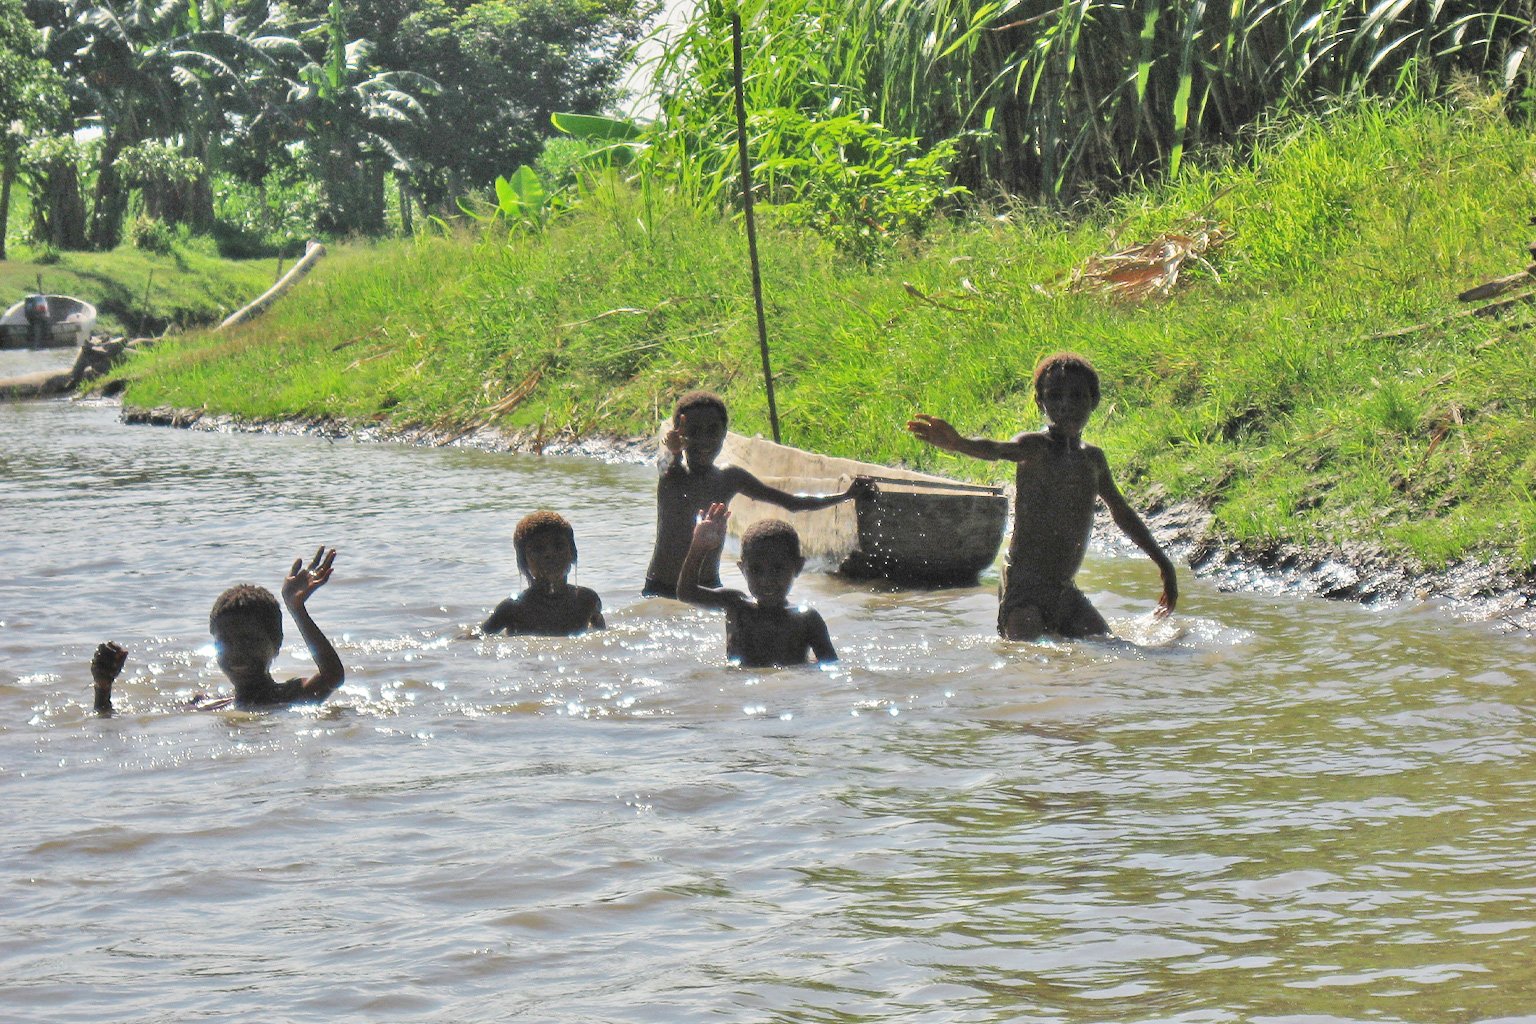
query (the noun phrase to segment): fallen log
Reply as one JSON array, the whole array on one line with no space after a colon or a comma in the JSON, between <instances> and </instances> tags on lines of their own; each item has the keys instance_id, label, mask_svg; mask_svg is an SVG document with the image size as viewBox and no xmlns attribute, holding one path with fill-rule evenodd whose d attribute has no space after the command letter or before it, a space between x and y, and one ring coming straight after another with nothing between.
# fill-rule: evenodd
<instances>
[{"instance_id":1,"label":"fallen log","mask_svg":"<svg viewBox=\"0 0 1536 1024\"><path fill-rule=\"evenodd\" d=\"M109 339L97 337L81 347L72 366L66 369L45 370L0 380L0 400L18 400L55 397L71 393L83 384L96 380L105 375L129 352L146 348L154 344L153 339L142 338L130 340L120 337Z\"/></svg>"},{"instance_id":2,"label":"fallen log","mask_svg":"<svg viewBox=\"0 0 1536 1024\"><path fill-rule=\"evenodd\" d=\"M222 330L257 317L308 273L325 253L325 246L312 239L307 245L305 255L274 285L254 301L227 317L215 330Z\"/></svg>"},{"instance_id":3,"label":"fallen log","mask_svg":"<svg viewBox=\"0 0 1536 1024\"><path fill-rule=\"evenodd\" d=\"M0 400L13 400L52 397L67 393L71 389L73 375L72 370L45 370L4 379L0 379Z\"/></svg>"},{"instance_id":4,"label":"fallen log","mask_svg":"<svg viewBox=\"0 0 1536 1024\"><path fill-rule=\"evenodd\" d=\"M1487 282L1462 292L1456 297L1463 302L1476 302L1495 297L1517 288L1531 283L1536 276L1536 264L1532 264L1523 271Z\"/></svg>"}]
</instances>

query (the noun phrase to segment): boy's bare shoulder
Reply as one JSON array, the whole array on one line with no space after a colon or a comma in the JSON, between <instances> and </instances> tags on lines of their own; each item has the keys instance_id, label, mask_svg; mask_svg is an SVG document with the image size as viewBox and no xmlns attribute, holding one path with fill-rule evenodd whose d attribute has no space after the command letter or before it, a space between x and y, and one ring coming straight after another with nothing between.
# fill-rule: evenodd
<instances>
[{"instance_id":1,"label":"boy's bare shoulder","mask_svg":"<svg viewBox=\"0 0 1536 1024\"><path fill-rule=\"evenodd\" d=\"M1019 450L1012 461L1023 463L1031 463L1047 455L1050 445L1050 439L1044 431L1023 431L1012 438L1010 443L1016 446Z\"/></svg>"}]
</instances>

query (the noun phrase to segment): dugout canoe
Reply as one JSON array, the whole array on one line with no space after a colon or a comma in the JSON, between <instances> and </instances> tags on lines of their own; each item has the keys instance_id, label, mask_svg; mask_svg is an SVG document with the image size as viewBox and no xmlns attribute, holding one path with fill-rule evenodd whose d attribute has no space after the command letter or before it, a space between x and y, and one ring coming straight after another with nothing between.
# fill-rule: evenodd
<instances>
[{"instance_id":1,"label":"dugout canoe","mask_svg":"<svg viewBox=\"0 0 1536 1024\"><path fill-rule=\"evenodd\" d=\"M789 520L800 534L803 554L812 562L830 566L839 574L859 579L884 578L903 586L971 586L998 557L1009 513L1009 503L1003 488L958 482L939 476L817 454L759 438L729 433L719 461L745 468L767 484L794 493L835 493L846 489L856 475L872 478L879 490L874 496L808 513L790 513L775 506L739 497L731 504L731 530L737 536L754 522L769 517Z\"/></svg>"},{"instance_id":2,"label":"dugout canoe","mask_svg":"<svg viewBox=\"0 0 1536 1024\"><path fill-rule=\"evenodd\" d=\"M50 294L40 297L46 300L48 308L48 322L40 338L34 337L33 328L26 315L26 309L40 296L30 296L10 307L0 319L0 349L77 348L89 341L97 319L97 310L91 303L68 296Z\"/></svg>"}]
</instances>

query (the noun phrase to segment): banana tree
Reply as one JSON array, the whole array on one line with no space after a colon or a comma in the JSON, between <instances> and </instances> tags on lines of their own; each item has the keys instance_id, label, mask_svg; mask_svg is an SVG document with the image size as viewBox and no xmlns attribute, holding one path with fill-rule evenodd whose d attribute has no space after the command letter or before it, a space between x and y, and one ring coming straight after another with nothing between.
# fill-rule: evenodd
<instances>
[{"instance_id":1,"label":"banana tree","mask_svg":"<svg viewBox=\"0 0 1536 1024\"><path fill-rule=\"evenodd\" d=\"M261 84L284 80L282 62L300 54L297 44L266 21L250 22L242 19L222 0L132 0L126 4L88 0L42 1L45 48L54 65L69 84L79 126L100 128L102 135L91 220L91 244L102 249L116 245L128 196L116 164L126 148L151 140L174 140L192 157L207 165L210 147L226 125L228 116ZM205 216L212 214L205 173L202 190Z\"/></svg>"},{"instance_id":2,"label":"banana tree","mask_svg":"<svg viewBox=\"0 0 1536 1024\"><path fill-rule=\"evenodd\" d=\"M435 81L411 71L378 71L369 63L373 44L363 39L347 41L342 3L331 0L323 32L324 55L302 66L288 95L289 114L299 125L307 157L318 179L325 201L318 228L333 234L380 234L384 227L384 182L387 169L405 175L413 171L413 161L399 142L400 129L426 117L419 98L437 89Z\"/></svg>"}]
</instances>

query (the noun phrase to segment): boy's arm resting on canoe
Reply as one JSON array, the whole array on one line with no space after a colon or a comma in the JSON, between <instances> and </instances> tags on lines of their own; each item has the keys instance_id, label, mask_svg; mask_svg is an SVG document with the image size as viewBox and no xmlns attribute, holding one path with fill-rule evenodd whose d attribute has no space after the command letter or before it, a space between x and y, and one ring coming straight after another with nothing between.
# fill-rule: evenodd
<instances>
[{"instance_id":1,"label":"boy's arm resting on canoe","mask_svg":"<svg viewBox=\"0 0 1536 1024\"><path fill-rule=\"evenodd\" d=\"M738 590L705 587L698 582L701 566L723 548L727 521L729 514L725 505L717 502L710 505L694 528L693 537L679 573L677 584L677 598L687 603L724 610L738 605L747 599Z\"/></svg>"},{"instance_id":2,"label":"boy's arm resting on canoe","mask_svg":"<svg viewBox=\"0 0 1536 1024\"><path fill-rule=\"evenodd\" d=\"M965 438L949 423L940 417L919 413L907 425L908 431L920 439L940 449L975 458L990 461L1009 461L1018 462L1027 460L1033 449L1022 439L1027 435L1022 435L1010 441L997 441L981 438Z\"/></svg>"},{"instance_id":3,"label":"boy's arm resting on canoe","mask_svg":"<svg viewBox=\"0 0 1536 1024\"><path fill-rule=\"evenodd\" d=\"M792 512L814 511L872 494L876 489L873 481L864 476L855 477L846 490L834 494L822 495L793 494L765 484L750 472L740 467L727 467L725 471L735 492L751 499L773 504Z\"/></svg>"}]
</instances>

